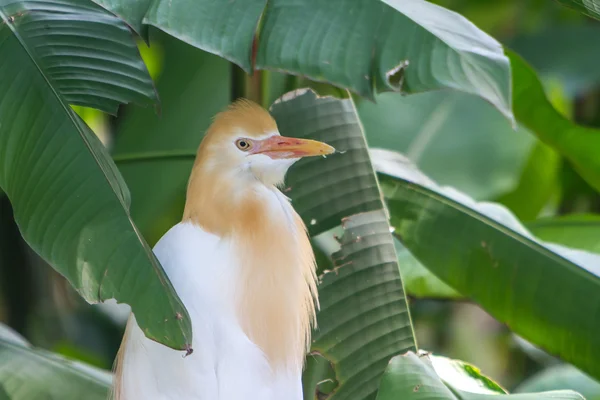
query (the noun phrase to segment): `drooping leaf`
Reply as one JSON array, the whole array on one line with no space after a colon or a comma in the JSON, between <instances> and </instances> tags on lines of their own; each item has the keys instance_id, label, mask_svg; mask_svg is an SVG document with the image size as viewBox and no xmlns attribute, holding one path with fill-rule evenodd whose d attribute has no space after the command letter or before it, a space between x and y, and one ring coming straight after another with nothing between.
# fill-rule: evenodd
<instances>
[{"instance_id":1,"label":"drooping leaf","mask_svg":"<svg viewBox=\"0 0 600 400\"><path fill-rule=\"evenodd\" d=\"M585 400L580 394L572 391L556 391L527 394L503 394L497 385L494 388L494 382L483 376L470 365L457 360L419 355L410 352L406 354L394 357L385 372L377 400L394 400L398 399L415 400L421 399L434 400L484 400L498 396L503 399L526 400L549 399L574 400ZM454 373L447 375L443 373L451 369ZM489 388L491 383L493 389Z\"/></svg>"},{"instance_id":2,"label":"drooping leaf","mask_svg":"<svg viewBox=\"0 0 600 400\"><path fill-rule=\"evenodd\" d=\"M319 294L321 307L318 316L318 328L313 335L313 350L331 362L337 385L330 395L332 399L374 399L380 377L390 357L416 347L389 225L373 168L371 164L364 136L352 100L341 100L329 97L319 98L313 91L299 91L286 95L273 105L271 110L283 135L325 141L342 152L324 158L310 158L299 161L288 173L286 194L313 234L324 232L343 222L344 233L340 239L341 249L333 255L334 267L332 271L326 271L320 278ZM305 394L306 398L312 398L315 388Z\"/></svg>"},{"instance_id":3,"label":"drooping leaf","mask_svg":"<svg viewBox=\"0 0 600 400\"><path fill-rule=\"evenodd\" d=\"M0 388L4 392L0 392L0 399L7 400L57 399L66 400L106 400L112 379L110 372L98 369L60 356L41 349L32 348L23 338L6 326L0 324Z\"/></svg>"},{"instance_id":4,"label":"drooping leaf","mask_svg":"<svg viewBox=\"0 0 600 400\"><path fill-rule=\"evenodd\" d=\"M517 131L488 104L475 96L450 91L425 93L408 96L399 96L394 93L386 93L376 96L376 104L366 100L357 100L357 109L370 146L384 148L404 153L427 174L442 184L449 184L478 199L493 199L512 190L518 185L520 173L527 162L527 156L535 141L525 128L519 127Z\"/></svg>"},{"instance_id":5,"label":"drooping leaf","mask_svg":"<svg viewBox=\"0 0 600 400\"><path fill-rule=\"evenodd\" d=\"M256 67L278 69L306 75L316 80L328 80L335 84L349 88L359 94L369 96L373 86L380 90L402 90L408 93L420 92L447 87L476 94L491 102L506 116L510 118L510 74L506 71L501 46L460 15L422 0L400 1L396 0L347 2L343 0L331 1L326 4L317 0L303 1L301 6L291 0L279 0L267 4L260 33ZM306 30L307 20L314 29ZM399 37L410 38L412 40L395 40ZM322 51L308 51L316 47ZM341 40L345 46L338 46Z\"/></svg>"},{"instance_id":6,"label":"drooping leaf","mask_svg":"<svg viewBox=\"0 0 600 400\"><path fill-rule=\"evenodd\" d=\"M0 0L0 13L3 22L0 26L0 35L5 36L12 34L28 54L39 69L44 71L44 76L61 95L67 103L95 108L115 115L119 104L134 102L143 105L151 104L157 101L157 95L149 75L139 53L131 32L123 22L89 1L79 0L48 0L28 1ZM6 47L0 59L10 60L11 55Z\"/></svg>"},{"instance_id":7,"label":"drooping leaf","mask_svg":"<svg viewBox=\"0 0 600 400\"><path fill-rule=\"evenodd\" d=\"M577 125L570 121L555 110L546 97L542 86L533 69L516 53L508 51L511 62L513 74L513 98L515 115L518 121L526 127L542 141L570 160L582 177L597 190L600 190L600 157L598 157L597 150L600 146L600 130Z\"/></svg>"},{"instance_id":8,"label":"drooping leaf","mask_svg":"<svg viewBox=\"0 0 600 400\"><path fill-rule=\"evenodd\" d=\"M111 298L131 305L141 326L148 337L174 348L185 349L191 341L191 325L185 309L173 290L160 265L134 225L129 215L129 192L118 171L99 140L66 103L80 98L85 105L99 104L107 105L123 99L119 93L130 96L133 91L120 92L116 89L112 99L108 88L125 84L118 76L129 76L128 80L136 81L139 73L130 73L124 61L134 53L128 50L121 54L118 47L108 47L109 42L129 40L133 45L131 36L124 36L123 26L116 18L106 16L93 5L89 12L79 3L64 0L10 3L4 0L0 8L0 128L0 184L12 203L16 220L23 236L30 246L62 274L87 301L96 302ZM110 48L114 52L109 59L114 61L94 70L90 60L106 58ZM75 97L71 89L81 87L82 97ZM40 35L47 35L47 42L38 42ZM62 61L51 61L60 56ZM175 319L179 312L181 320Z\"/></svg>"},{"instance_id":9,"label":"drooping leaf","mask_svg":"<svg viewBox=\"0 0 600 400\"><path fill-rule=\"evenodd\" d=\"M142 23L154 26L192 45L230 60L250 72L254 68L274 70L305 76L317 81L326 81L367 97L372 97L374 92L391 90L412 93L448 88L478 95L493 104L507 117L512 120L509 65L499 43L458 14L423 0L332 0L325 2L318 0L248 0L226 5L215 0L192 0L172 2L165 0L93 0L124 18L134 27L141 29Z\"/></svg>"},{"instance_id":10,"label":"drooping leaf","mask_svg":"<svg viewBox=\"0 0 600 400\"><path fill-rule=\"evenodd\" d=\"M584 14L596 19L600 19L600 1L596 0L557 0L566 6L576 9Z\"/></svg>"},{"instance_id":11,"label":"drooping leaf","mask_svg":"<svg viewBox=\"0 0 600 400\"><path fill-rule=\"evenodd\" d=\"M426 177L404 158L387 150L372 151L374 165L381 174L381 182L388 204L395 233L416 258L444 282L478 303L489 313L524 338L551 353L559 356L594 376L600 376L600 369L596 360L600 352L600 338L597 334L600 322L594 315L600 315L600 255L537 240L505 207L492 203L478 202L450 187L441 187Z\"/></svg>"},{"instance_id":12,"label":"drooping leaf","mask_svg":"<svg viewBox=\"0 0 600 400\"><path fill-rule=\"evenodd\" d=\"M547 368L527 379L516 388L514 392L525 393L553 390L563 390L568 389L577 391L587 400L600 400L600 383L591 378L571 365L564 364Z\"/></svg>"},{"instance_id":13,"label":"drooping leaf","mask_svg":"<svg viewBox=\"0 0 600 400\"><path fill-rule=\"evenodd\" d=\"M521 220L532 220L536 218L553 197L559 197L555 195L559 192L559 181L558 177L561 164L561 156L553 149L541 142L537 141L534 146L526 163L523 169L518 183L514 189L496 200L505 205Z\"/></svg>"}]
</instances>

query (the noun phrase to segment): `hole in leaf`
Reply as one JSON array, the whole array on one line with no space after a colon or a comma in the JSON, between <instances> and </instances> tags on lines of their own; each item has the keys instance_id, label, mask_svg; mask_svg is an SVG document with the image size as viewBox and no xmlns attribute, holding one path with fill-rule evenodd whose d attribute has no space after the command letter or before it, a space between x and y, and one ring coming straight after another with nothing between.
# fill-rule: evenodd
<instances>
[{"instance_id":1,"label":"hole in leaf","mask_svg":"<svg viewBox=\"0 0 600 400\"><path fill-rule=\"evenodd\" d=\"M335 391L339 384L337 380L334 368L334 363L326 358L320 353L315 351L310 353L307 357L305 370L303 376L303 385L304 393L314 393L314 398L320 400L328 399Z\"/></svg>"},{"instance_id":2,"label":"hole in leaf","mask_svg":"<svg viewBox=\"0 0 600 400\"><path fill-rule=\"evenodd\" d=\"M405 69L409 66L409 60L402 60L398 65L391 69L386 72L386 79L389 87L397 91L400 91L402 87L404 79L404 73Z\"/></svg>"}]
</instances>

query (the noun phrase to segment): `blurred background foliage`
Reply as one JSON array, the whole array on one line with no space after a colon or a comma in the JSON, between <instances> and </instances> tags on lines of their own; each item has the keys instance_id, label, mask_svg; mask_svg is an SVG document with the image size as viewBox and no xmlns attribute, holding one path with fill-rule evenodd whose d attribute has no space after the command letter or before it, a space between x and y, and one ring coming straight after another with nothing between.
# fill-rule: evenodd
<instances>
[{"instance_id":1,"label":"blurred background foliage","mask_svg":"<svg viewBox=\"0 0 600 400\"><path fill-rule=\"evenodd\" d=\"M512 129L510 122L484 100L464 93L444 91L405 96L392 93L376 95L376 102L356 98L357 106L370 146L402 152L425 173L440 184L452 186L480 201L496 201L511 209L538 237L600 253L600 197L571 163L541 141L525 125ZM132 216L152 246L180 215L193 155L212 116L240 94L236 80L243 76L239 69L225 60L192 47L157 30L150 29L150 48L140 41L139 47L161 97L160 118L152 107L123 106L116 118L84 107L74 107L110 149L132 193ZM550 0L504 0L500 1L440 0L434 2L459 12L527 61L536 70L551 104L564 116L584 126L600 127L600 23ZM106 307L88 305L70 287L64 279L30 250L20 237L7 199L0 193L0 320L15 329L34 345L109 370L119 345L126 315ZM600 399L600 383L525 342L472 303L465 301L448 286L438 290L456 301L409 294L416 337L421 348L474 364L509 390L525 391L575 388L589 399ZM310 85L321 93L345 96L339 89L272 72L261 72L260 86L249 89L259 92L265 106L292 87ZM401 267L417 261L397 242ZM564 230L563 220L569 221L572 231ZM169 132L186 132L192 134L164 135Z\"/></svg>"}]
</instances>

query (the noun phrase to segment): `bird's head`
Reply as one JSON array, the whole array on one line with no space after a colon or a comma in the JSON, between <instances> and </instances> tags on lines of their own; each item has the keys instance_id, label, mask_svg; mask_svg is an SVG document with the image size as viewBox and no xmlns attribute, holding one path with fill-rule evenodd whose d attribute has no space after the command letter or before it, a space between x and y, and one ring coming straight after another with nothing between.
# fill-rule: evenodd
<instances>
[{"instance_id":1,"label":"bird's head","mask_svg":"<svg viewBox=\"0 0 600 400\"><path fill-rule=\"evenodd\" d=\"M255 103L244 99L234 103L226 110L218 114L215 118L200 146L196 164L206 172L217 171L222 175L258 180L267 185L280 185L289 167L301 158L309 156L322 156L333 153L335 149L327 144L313 140L285 137L280 135L275 121L267 111Z\"/></svg>"}]
</instances>

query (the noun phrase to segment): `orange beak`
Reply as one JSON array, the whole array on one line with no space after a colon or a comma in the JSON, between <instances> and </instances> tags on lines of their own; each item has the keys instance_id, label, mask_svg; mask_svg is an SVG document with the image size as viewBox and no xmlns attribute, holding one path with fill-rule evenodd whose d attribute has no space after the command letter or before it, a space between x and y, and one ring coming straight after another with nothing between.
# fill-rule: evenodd
<instances>
[{"instance_id":1,"label":"orange beak","mask_svg":"<svg viewBox=\"0 0 600 400\"><path fill-rule=\"evenodd\" d=\"M256 145L252 152L255 154L264 154L274 159L283 159L298 158L312 156L327 155L335 152L334 148L322 142L306 139L293 138L276 135L263 140L255 142Z\"/></svg>"}]
</instances>

